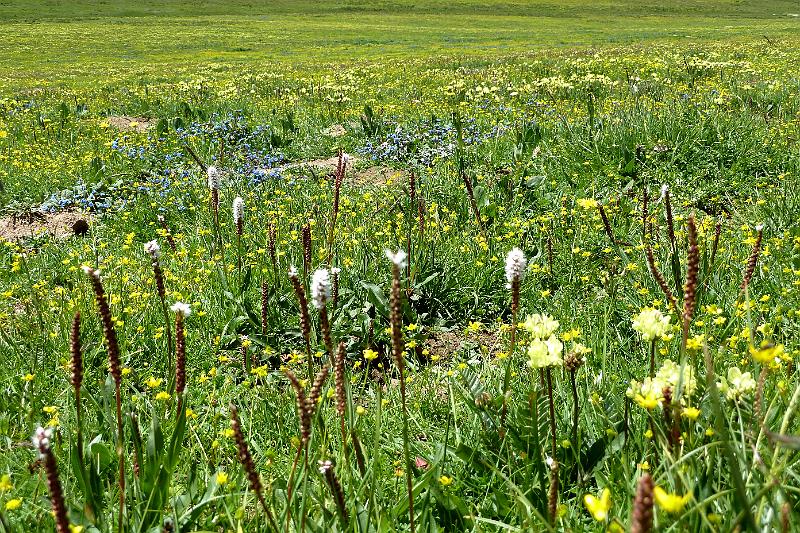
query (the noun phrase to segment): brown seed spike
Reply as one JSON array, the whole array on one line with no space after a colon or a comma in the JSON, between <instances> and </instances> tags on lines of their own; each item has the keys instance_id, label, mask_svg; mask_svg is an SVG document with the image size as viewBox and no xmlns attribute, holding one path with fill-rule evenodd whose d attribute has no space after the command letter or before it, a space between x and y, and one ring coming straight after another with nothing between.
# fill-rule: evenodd
<instances>
[{"instance_id":1,"label":"brown seed spike","mask_svg":"<svg viewBox=\"0 0 800 533\"><path fill-rule=\"evenodd\" d=\"M96 302L102 323L104 336L108 350L109 364L109 370L118 388L121 384L121 365L119 357L119 346L111 312L108 303L100 276L99 271L86 266L84 270L89 276L95 295Z\"/></svg>"},{"instance_id":2,"label":"brown seed spike","mask_svg":"<svg viewBox=\"0 0 800 533\"><path fill-rule=\"evenodd\" d=\"M656 265L652 248L649 241L646 246L646 257L649 268L654 278L676 313L678 312L677 304L677 300L670 289L665 278Z\"/></svg>"},{"instance_id":3,"label":"brown seed spike","mask_svg":"<svg viewBox=\"0 0 800 533\"><path fill-rule=\"evenodd\" d=\"M176 315L175 325L176 329L176 393L180 395L184 392L186 384L186 359L185 344L184 321L184 316L180 311Z\"/></svg>"},{"instance_id":4,"label":"brown seed spike","mask_svg":"<svg viewBox=\"0 0 800 533\"><path fill-rule=\"evenodd\" d=\"M283 371L295 391L296 397L296 403L300 428L301 440L305 445L310 438L310 418L307 407L307 399L301 383L294 373L289 368L284 368Z\"/></svg>"},{"instance_id":5,"label":"brown seed spike","mask_svg":"<svg viewBox=\"0 0 800 533\"><path fill-rule=\"evenodd\" d=\"M256 494L261 505L274 531L278 530L277 526L274 520L272 513L266 503L262 484L254 462L243 434L240 420L238 414L238 410L235 405L230 404L231 426L236 444L238 458L244 469L247 475L251 490Z\"/></svg>"},{"instance_id":6,"label":"brown seed spike","mask_svg":"<svg viewBox=\"0 0 800 533\"><path fill-rule=\"evenodd\" d=\"M345 373L345 343L340 341L336 355L334 372L335 376L335 384L336 404L337 412L340 416L344 416L346 409Z\"/></svg>"},{"instance_id":7,"label":"brown seed spike","mask_svg":"<svg viewBox=\"0 0 800 533\"><path fill-rule=\"evenodd\" d=\"M261 331L262 335L266 336L267 332L268 318L268 306L269 300L268 285L265 279L261 284Z\"/></svg>"},{"instance_id":8,"label":"brown seed spike","mask_svg":"<svg viewBox=\"0 0 800 533\"><path fill-rule=\"evenodd\" d=\"M763 226L757 226L757 236L747 263L746 271L740 288L743 291L749 284L752 279L758 259L760 255L760 249L763 236Z\"/></svg>"},{"instance_id":9,"label":"brown seed spike","mask_svg":"<svg viewBox=\"0 0 800 533\"><path fill-rule=\"evenodd\" d=\"M301 231L302 235L303 261L304 271L306 275L310 272L312 257L312 242L311 227L309 223L303 225Z\"/></svg>"},{"instance_id":10,"label":"brown seed spike","mask_svg":"<svg viewBox=\"0 0 800 533\"><path fill-rule=\"evenodd\" d=\"M392 352L394 360L399 372L402 374L405 366L403 354L404 350L404 343L402 338L401 297L400 277L399 268L396 264L393 267L394 272L391 290L391 297L390 320L391 324Z\"/></svg>"},{"instance_id":11,"label":"brown seed spike","mask_svg":"<svg viewBox=\"0 0 800 533\"><path fill-rule=\"evenodd\" d=\"M557 515L558 499L560 487L559 478L559 464L554 458L550 470L550 483L548 495L548 513L551 524L556 524Z\"/></svg>"},{"instance_id":12,"label":"brown seed spike","mask_svg":"<svg viewBox=\"0 0 800 533\"><path fill-rule=\"evenodd\" d=\"M689 325L692 319L696 304L697 290L699 267L699 250L697 238L697 232L694 215L690 215L687 225L689 245L687 256L687 268L686 281L684 289L683 326L683 342L685 343L688 336Z\"/></svg>"},{"instance_id":13,"label":"brown seed spike","mask_svg":"<svg viewBox=\"0 0 800 533\"><path fill-rule=\"evenodd\" d=\"M330 367L326 364L316 375L307 399L306 408L308 412L308 416L311 418L316 410L319 399L321 396L322 388L330 372Z\"/></svg>"},{"instance_id":14,"label":"brown seed spike","mask_svg":"<svg viewBox=\"0 0 800 533\"><path fill-rule=\"evenodd\" d=\"M82 354L80 342L80 330L81 316L79 311L76 311L73 319L70 340L71 364L71 383L76 394L79 395L83 379L83 369Z\"/></svg>"},{"instance_id":15,"label":"brown seed spike","mask_svg":"<svg viewBox=\"0 0 800 533\"><path fill-rule=\"evenodd\" d=\"M41 428L39 428L34 438L34 444L38 443L37 450L40 456L43 460L46 476L56 528L57 533L70 533L70 526L62 487L59 480L58 471L56 460L49 446L50 436Z\"/></svg>"},{"instance_id":16,"label":"brown seed spike","mask_svg":"<svg viewBox=\"0 0 800 533\"><path fill-rule=\"evenodd\" d=\"M630 533L648 533L652 531L653 525L653 505L654 501L653 497L654 485L653 481L650 475L646 473L639 479L637 490L634 500L631 521Z\"/></svg>"}]
</instances>

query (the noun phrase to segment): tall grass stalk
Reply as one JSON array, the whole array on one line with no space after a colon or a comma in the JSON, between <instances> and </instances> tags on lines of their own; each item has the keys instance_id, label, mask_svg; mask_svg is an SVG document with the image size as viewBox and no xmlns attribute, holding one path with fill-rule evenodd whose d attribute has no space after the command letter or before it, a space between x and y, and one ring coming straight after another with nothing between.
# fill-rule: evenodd
<instances>
[{"instance_id":1,"label":"tall grass stalk","mask_svg":"<svg viewBox=\"0 0 800 533\"><path fill-rule=\"evenodd\" d=\"M398 371L401 397L402 418L403 426L403 448L409 510L409 521L411 533L415 531L413 486L409 445L408 416L404 352L404 342L402 336L402 309L400 271L405 266L406 256L402 250L394 254L387 251L388 256L392 263L392 279L390 313L392 352L393 358Z\"/></svg>"}]
</instances>

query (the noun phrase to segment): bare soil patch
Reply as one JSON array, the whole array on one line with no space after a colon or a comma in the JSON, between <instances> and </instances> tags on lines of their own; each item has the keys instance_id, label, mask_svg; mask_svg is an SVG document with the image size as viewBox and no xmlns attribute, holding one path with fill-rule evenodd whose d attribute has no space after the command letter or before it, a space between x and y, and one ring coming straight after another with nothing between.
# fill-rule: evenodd
<instances>
[{"instance_id":1,"label":"bare soil patch","mask_svg":"<svg viewBox=\"0 0 800 533\"><path fill-rule=\"evenodd\" d=\"M347 131L342 125L338 124L334 124L323 131L323 134L327 136L336 138L346 135Z\"/></svg>"},{"instance_id":2,"label":"bare soil patch","mask_svg":"<svg viewBox=\"0 0 800 533\"><path fill-rule=\"evenodd\" d=\"M106 119L110 125L115 128L122 131L135 131L141 133L143 133L156 126L157 120L145 117L123 116L110 116Z\"/></svg>"},{"instance_id":3,"label":"bare soil patch","mask_svg":"<svg viewBox=\"0 0 800 533\"><path fill-rule=\"evenodd\" d=\"M356 186L384 186L397 181L405 182L409 173L404 170L393 169L385 166L372 166L364 168L355 168L360 159L348 154L344 154L347 158L345 170L345 184ZM338 166L338 156L290 163L278 168L279 171L299 169L310 169L316 177L333 177Z\"/></svg>"},{"instance_id":4,"label":"bare soil patch","mask_svg":"<svg viewBox=\"0 0 800 533\"><path fill-rule=\"evenodd\" d=\"M65 238L75 234L84 232L81 221L88 223L90 219L87 215L72 211L65 211L56 213L36 213L20 217L8 216L0 218L0 240L12 241L44 234L50 235L56 238Z\"/></svg>"}]
</instances>

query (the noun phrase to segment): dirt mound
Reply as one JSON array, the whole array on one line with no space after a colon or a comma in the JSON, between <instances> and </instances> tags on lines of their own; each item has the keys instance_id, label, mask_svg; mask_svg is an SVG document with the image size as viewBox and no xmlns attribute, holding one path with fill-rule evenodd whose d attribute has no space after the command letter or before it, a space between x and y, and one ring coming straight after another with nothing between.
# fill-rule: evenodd
<instances>
[{"instance_id":1,"label":"dirt mound","mask_svg":"<svg viewBox=\"0 0 800 533\"><path fill-rule=\"evenodd\" d=\"M384 166L374 166L363 168L355 168L360 159L348 154L344 154L347 158L345 180L345 184L360 186L384 186L398 181L403 182L407 181L408 172L404 170L399 170ZM338 156L290 163L278 168L279 171L310 169L316 177L333 177L338 166Z\"/></svg>"},{"instance_id":2,"label":"dirt mound","mask_svg":"<svg viewBox=\"0 0 800 533\"><path fill-rule=\"evenodd\" d=\"M338 124L334 124L323 131L323 135L336 138L343 136L348 132L342 125Z\"/></svg>"},{"instance_id":3,"label":"dirt mound","mask_svg":"<svg viewBox=\"0 0 800 533\"><path fill-rule=\"evenodd\" d=\"M143 133L156 126L157 120L144 117L122 116L110 116L106 119L109 125L121 131L135 131L141 133Z\"/></svg>"},{"instance_id":4,"label":"dirt mound","mask_svg":"<svg viewBox=\"0 0 800 533\"><path fill-rule=\"evenodd\" d=\"M354 171L347 176L345 180L355 185L364 186L368 185L377 186L384 186L396 182L405 183L408 179L408 172L404 170L398 170L383 166L376 166Z\"/></svg>"},{"instance_id":5,"label":"dirt mound","mask_svg":"<svg viewBox=\"0 0 800 533\"><path fill-rule=\"evenodd\" d=\"M82 234L88 231L88 224L90 220L87 215L71 211L66 211L55 213L42 213L36 212L21 217L17 216L8 216L0 218L0 240L12 241L44 234L50 235L57 238L65 238L75 234Z\"/></svg>"}]
</instances>

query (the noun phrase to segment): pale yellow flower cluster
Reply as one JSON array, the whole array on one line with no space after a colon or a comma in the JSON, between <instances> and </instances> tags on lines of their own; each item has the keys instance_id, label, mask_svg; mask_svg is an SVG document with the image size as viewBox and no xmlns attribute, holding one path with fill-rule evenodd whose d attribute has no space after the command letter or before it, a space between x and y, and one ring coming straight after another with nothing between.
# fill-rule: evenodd
<instances>
[{"instance_id":1,"label":"pale yellow flower cluster","mask_svg":"<svg viewBox=\"0 0 800 533\"><path fill-rule=\"evenodd\" d=\"M554 333L559 326L559 322L547 315L539 314L535 314L527 317L524 323L524 328L531 336L531 340L527 351L529 359L528 363L531 368L540 368L552 366L558 366L562 364L562 360L563 344Z\"/></svg>"},{"instance_id":2,"label":"pale yellow flower cluster","mask_svg":"<svg viewBox=\"0 0 800 533\"><path fill-rule=\"evenodd\" d=\"M664 335L670 330L670 317L663 315L659 310L651 308L645 308L633 320L633 329L641 334L642 338L646 341L651 341Z\"/></svg>"}]
</instances>

